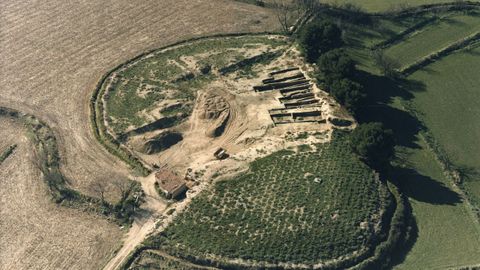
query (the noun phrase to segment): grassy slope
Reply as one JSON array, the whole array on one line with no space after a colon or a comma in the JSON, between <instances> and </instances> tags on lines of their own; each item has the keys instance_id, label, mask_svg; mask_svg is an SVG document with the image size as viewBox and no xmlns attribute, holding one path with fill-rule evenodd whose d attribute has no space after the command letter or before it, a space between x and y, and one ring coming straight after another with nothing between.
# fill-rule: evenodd
<instances>
[{"instance_id":1,"label":"grassy slope","mask_svg":"<svg viewBox=\"0 0 480 270\"><path fill-rule=\"evenodd\" d=\"M403 262L395 267L399 269L445 269L449 267L476 264L480 262L478 255L480 251L480 230L471 215L466 204L460 201L458 195L443 174L440 166L436 161L433 154L418 137L417 121L399 110L401 97L410 98L410 94L405 93L388 83L384 84L382 80L371 81L370 90L385 98L378 98L379 102L389 104L387 109L372 108L374 114L373 118L385 122L395 130L401 144L406 145L399 150L408 154L403 156L403 163L406 168L396 170L396 175L402 183L402 189L408 196L412 206L412 210L417 222L418 232L418 237ZM414 74L412 78L423 81L427 84L427 92L415 92L413 97L416 104L429 104L430 111L425 111L430 118L427 122L428 128L436 129L432 124L432 119L441 119L442 111L451 118L462 119L472 119L461 123L457 121L439 121L437 125L455 127L444 133L443 136L451 136L450 147L461 147L453 144L455 137L463 137L462 139L468 141L475 137L470 129L460 129L456 126L472 127L472 121L478 118L478 114L472 112L476 109L474 104L478 104L478 98L474 98L474 86L480 84L473 81L480 79L473 74L479 69L471 68L479 64L478 55L466 62L467 54L461 59L457 59L457 65L463 65L463 68L450 66L444 69L444 73L435 72L438 68L427 67L432 73L425 71ZM382 34L386 39L393 34L402 30L415 22L404 23L403 28L399 23L385 21L381 23L380 30L366 27L359 31L353 28L355 36L350 42L349 54L359 61L359 67L373 75L378 75L378 70L374 65L367 47L381 40ZM439 100L457 102L456 111L462 110L461 116L455 116L456 112L448 115L449 108L440 109L442 104ZM428 91L434 84L443 86L441 92L450 91L445 96L436 94ZM466 105L459 107L462 97L466 99L465 95L469 96ZM453 78L459 78L463 86L453 83ZM479 161L479 157L466 157L471 161ZM477 149L466 150L476 154L480 153ZM393 103L387 96L397 96ZM458 88L466 89L461 91L466 93L459 93ZM468 74L468 79L459 74ZM452 75L451 69L457 69ZM427 79L427 75L436 76ZM477 141L475 146L480 147ZM426 96L429 92L431 97ZM468 132L467 136L462 135Z\"/></svg>"},{"instance_id":2,"label":"grassy slope","mask_svg":"<svg viewBox=\"0 0 480 270\"><path fill-rule=\"evenodd\" d=\"M406 6L415 6L427 4L444 3L449 2L453 2L453 0L405 0L401 1L395 0L328 0L327 2L336 4L353 3L361 7L366 11L371 12L383 12L388 11L397 6L401 3L402 4L406 4Z\"/></svg>"},{"instance_id":3,"label":"grassy slope","mask_svg":"<svg viewBox=\"0 0 480 270\"><path fill-rule=\"evenodd\" d=\"M394 269L445 269L449 267L456 267L466 265L479 264L478 256L480 248L480 228L473 220L466 205L460 201L459 195L453 189L449 181L442 175L440 167L433 155L426 147L423 142L419 142L421 149L410 150L407 159L416 173L411 174L406 171L400 172L398 176L402 183L402 189L409 197L417 223L418 231L418 237L413 247L402 264L398 265Z\"/></svg>"},{"instance_id":4,"label":"grassy slope","mask_svg":"<svg viewBox=\"0 0 480 270\"><path fill-rule=\"evenodd\" d=\"M402 66L411 64L417 60L443 48L467 36L480 31L480 16L476 15L462 15L448 16L425 28L415 34L406 40L386 50L386 54L398 60Z\"/></svg>"},{"instance_id":5,"label":"grassy slope","mask_svg":"<svg viewBox=\"0 0 480 270\"><path fill-rule=\"evenodd\" d=\"M465 167L480 170L480 144L478 140L480 136L480 91L480 79L478 71L480 67L480 46L472 50L455 53L413 74L411 78L425 83L426 91L415 93L415 104L418 109L423 112L425 121L435 137L447 152L452 160L461 167ZM474 197L474 203L480 204L480 179L478 174L472 176L470 181L466 181L466 187Z\"/></svg>"},{"instance_id":6,"label":"grassy slope","mask_svg":"<svg viewBox=\"0 0 480 270\"><path fill-rule=\"evenodd\" d=\"M367 48L371 48L381 42L394 37L407 29L412 27L430 17L430 15L424 15L426 16L421 16L409 18L405 18L396 21L387 19L379 19L375 26L367 27L363 25L349 25L348 33L346 36L346 42L349 47L348 51L350 55L358 64L358 68L373 73L378 73L371 56L371 51Z\"/></svg>"}]
</instances>

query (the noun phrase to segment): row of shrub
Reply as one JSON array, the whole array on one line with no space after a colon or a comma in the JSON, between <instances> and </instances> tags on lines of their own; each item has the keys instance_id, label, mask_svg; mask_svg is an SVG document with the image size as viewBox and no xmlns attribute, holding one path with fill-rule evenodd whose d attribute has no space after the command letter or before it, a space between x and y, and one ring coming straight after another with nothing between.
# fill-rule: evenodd
<instances>
[{"instance_id":1,"label":"row of shrub","mask_svg":"<svg viewBox=\"0 0 480 270\"><path fill-rule=\"evenodd\" d=\"M342 37L342 31L335 23L325 20L318 20L308 24L299 35L298 40L301 50L307 61L311 63L316 63L316 79L338 102L347 108L350 112L354 113L364 98L363 86L355 80L356 68L356 64L346 52L341 48L344 43Z\"/></svg>"},{"instance_id":2,"label":"row of shrub","mask_svg":"<svg viewBox=\"0 0 480 270\"><path fill-rule=\"evenodd\" d=\"M394 11L372 14L381 17L391 17L393 16L398 18L402 18L414 15L418 15L431 12L437 12L460 11L465 11L477 9L480 7L480 2L474 1L468 1L461 0L457 1L445 3L427 4L413 7L409 7L407 6L397 11Z\"/></svg>"},{"instance_id":3,"label":"row of shrub","mask_svg":"<svg viewBox=\"0 0 480 270\"><path fill-rule=\"evenodd\" d=\"M477 32L465 38L452 44L443 49L442 49L427 56L418 60L414 63L408 66L401 69L400 72L405 75L409 75L422 68L444 57L453 52L458 50L463 49L470 45L480 41L480 32Z\"/></svg>"},{"instance_id":4,"label":"row of shrub","mask_svg":"<svg viewBox=\"0 0 480 270\"><path fill-rule=\"evenodd\" d=\"M119 202L112 204L101 199L88 196L81 193L68 187L68 181L60 170L60 158L56 138L52 130L44 123L31 115L20 113L12 109L0 107L0 116L12 117L22 122L27 129L29 138L30 138L35 148L35 153L38 167L43 175L43 179L49 190L53 200L57 203L66 206L74 208L78 208L88 212L94 212L106 216L120 224L131 224L134 209L138 207L142 201L143 195L139 183L131 181L131 186L123 193Z\"/></svg>"},{"instance_id":5,"label":"row of shrub","mask_svg":"<svg viewBox=\"0 0 480 270\"><path fill-rule=\"evenodd\" d=\"M413 33L423 28L436 22L441 18L437 16L433 16L425 19L401 32L401 33L397 34L390 38L376 44L371 47L372 50L384 49L405 40L405 39Z\"/></svg>"},{"instance_id":6,"label":"row of shrub","mask_svg":"<svg viewBox=\"0 0 480 270\"><path fill-rule=\"evenodd\" d=\"M379 244L376 248L372 257L365 260L351 269L354 270L381 269L388 269L392 263L392 255L402 253L406 246L408 246L415 236L416 232L412 222L414 222L410 207L408 203L408 199L402 194L396 184L388 182L388 186L395 199L396 203L395 210L390 221L390 227L386 241Z\"/></svg>"}]
</instances>

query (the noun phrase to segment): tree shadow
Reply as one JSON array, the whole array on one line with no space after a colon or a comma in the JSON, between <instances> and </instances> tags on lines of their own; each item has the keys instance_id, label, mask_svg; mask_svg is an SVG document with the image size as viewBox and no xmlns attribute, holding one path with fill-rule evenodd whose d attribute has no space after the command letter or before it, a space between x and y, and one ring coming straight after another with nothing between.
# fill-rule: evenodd
<instances>
[{"instance_id":1,"label":"tree shadow","mask_svg":"<svg viewBox=\"0 0 480 270\"><path fill-rule=\"evenodd\" d=\"M455 170L459 173L461 178L466 181L478 181L479 178L480 180L480 170L477 168L471 166L461 165L457 165L456 167L455 165Z\"/></svg>"},{"instance_id":2,"label":"tree shadow","mask_svg":"<svg viewBox=\"0 0 480 270\"><path fill-rule=\"evenodd\" d=\"M435 205L455 205L462 202L460 195L449 188L442 183L424 175L419 174L416 170L410 168L392 167L391 176L399 183L403 194L410 198L423 202Z\"/></svg>"},{"instance_id":3,"label":"tree shadow","mask_svg":"<svg viewBox=\"0 0 480 270\"><path fill-rule=\"evenodd\" d=\"M415 217L412 213L412 209L411 205L407 199L404 206L405 208L405 216L407 219L405 222L405 232L403 236L403 240L398 244L396 249L391 255L388 269L392 269L395 266L403 263L416 242L418 238L418 229L417 222Z\"/></svg>"},{"instance_id":4,"label":"tree shadow","mask_svg":"<svg viewBox=\"0 0 480 270\"><path fill-rule=\"evenodd\" d=\"M367 98L355 113L356 117L360 123L373 122L381 122L386 128L391 129L394 133L397 145L412 148L418 148L417 139L416 135L426 127L414 116L408 112L388 105L393 102L394 98L399 97L405 100L409 100L413 98L412 91L425 91L425 85L419 81L400 79L395 80L361 71L357 73L357 79L364 87Z\"/></svg>"},{"instance_id":5,"label":"tree shadow","mask_svg":"<svg viewBox=\"0 0 480 270\"><path fill-rule=\"evenodd\" d=\"M463 51L464 53L472 56L480 56L480 51L478 50L474 50L479 47L477 46L474 47L470 49L467 49Z\"/></svg>"},{"instance_id":6,"label":"tree shadow","mask_svg":"<svg viewBox=\"0 0 480 270\"><path fill-rule=\"evenodd\" d=\"M447 17L446 17L442 19L442 21L448 24L452 25L463 26L467 25L466 23L455 18Z\"/></svg>"},{"instance_id":7,"label":"tree shadow","mask_svg":"<svg viewBox=\"0 0 480 270\"><path fill-rule=\"evenodd\" d=\"M420 81L410 79L398 78L394 79L369 73L364 71L358 71L355 79L365 87L365 91L369 98L368 104L376 104L380 103L387 104L391 102L396 97L400 97L405 100L409 100L414 97L412 92L419 92L426 91L426 87L424 83Z\"/></svg>"}]
</instances>

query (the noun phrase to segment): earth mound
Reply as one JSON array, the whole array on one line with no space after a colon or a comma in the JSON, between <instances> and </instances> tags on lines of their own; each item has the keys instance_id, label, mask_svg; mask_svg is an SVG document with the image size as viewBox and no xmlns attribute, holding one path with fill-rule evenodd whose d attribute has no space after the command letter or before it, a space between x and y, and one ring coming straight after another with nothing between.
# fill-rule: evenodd
<instances>
[{"instance_id":1,"label":"earth mound","mask_svg":"<svg viewBox=\"0 0 480 270\"><path fill-rule=\"evenodd\" d=\"M230 116L230 105L227 100L223 97L212 93L206 93L200 97L199 102L199 118L205 122L207 127L205 132L206 136L213 138L214 137L218 137L222 135L229 120Z\"/></svg>"}]
</instances>

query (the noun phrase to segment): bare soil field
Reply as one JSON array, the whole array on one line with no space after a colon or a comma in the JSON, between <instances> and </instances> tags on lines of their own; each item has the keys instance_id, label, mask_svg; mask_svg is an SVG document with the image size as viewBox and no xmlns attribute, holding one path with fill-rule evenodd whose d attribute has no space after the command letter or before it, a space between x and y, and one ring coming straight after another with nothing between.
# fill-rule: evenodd
<instances>
[{"instance_id":1,"label":"bare soil field","mask_svg":"<svg viewBox=\"0 0 480 270\"><path fill-rule=\"evenodd\" d=\"M111 254L120 244L117 239L121 237L122 233L118 226L85 213L59 206L52 202L36 164L33 148L21 124L5 118L0 118L2 145L18 144L15 150L0 166L0 214L1 218L0 223L0 269L95 269L100 267L107 261Z\"/></svg>"},{"instance_id":2,"label":"bare soil field","mask_svg":"<svg viewBox=\"0 0 480 270\"><path fill-rule=\"evenodd\" d=\"M134 4L128 1L94 1L72 2L51 0L47 1L4 2L0 3L0 30L2 37L0 41L1 55L0 81L2 85L0 104L9 107L35 115L48 123L54 130L60 141L61 153L64 164L63 169L67 177L74 179L72 186L80 191L91 195L88 188L92 182L124 177L129 174L126 166L106 152L95 140L90 131L87 102L97 82L106 71L144 51L165 45L185 38L213 33L260 31L270 30L275 27L275 20L268 10L246 4L227 1L143 1ZM116 196L111 190L106 199L113 200Z\"/></svg>"},{"instance_id":3,"label":"bare soil field","mask_svg":"<svg viewBox=\"0 0 480 270\"><path fill-rule=\"evenodd\" d=\"M88 102L92 92L103 74L117 65L143 52L191 37L215 33L272 31L276 28L276 20L269 10L246 4L231 1L171 0L160 1L148 0L134 3L125 0L115 1L83 1L77 2L48 0L44 1L1 1L0 6L0 84L0 105L31 114L43 120L53 129L59 145L63 172L72 181L70 185L81 192L90 195L95 195L90 189L92 183L103 181L110 182L115 179L125 179L131 174L126 165L111 155L95 140L90 127ZM35 167L33 154L27 138L21 135L20 127L2 122L2 147L17 143L19 148L0 166L2 207L0 259L3 269L95 269L103 266L120 243L121 232L117 227L101 219L73 210L55 206L49 199L38 171ZM112 186L106 195L107 201L115 201L120 195ZM149 206L156 210L164 208L154 200Z\"/></svg>"}]
</instances>

